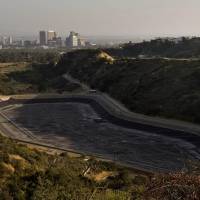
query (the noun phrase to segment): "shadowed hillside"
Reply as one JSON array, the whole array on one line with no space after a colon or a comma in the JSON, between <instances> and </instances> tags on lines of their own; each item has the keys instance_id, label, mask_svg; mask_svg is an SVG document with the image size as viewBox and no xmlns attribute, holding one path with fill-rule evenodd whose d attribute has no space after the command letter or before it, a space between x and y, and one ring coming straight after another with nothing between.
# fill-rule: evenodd
<instances>
[{"instance_id":1,"label":"shadowed hillside","mask_svg":"<svg viewBox=\"0 0 200 200\"><path fill-rule=\"evenodd\" d=\"M58 64L57 69L63 73L67 72L74 77L96 89L109 94L113 97L120 101L133 111L149 115L162 116L169 118L175 118L189 121L197 123L200 123L200 115L198 109L200 106L200 95L199 91L200 85L200 61L186 61L174 60L152 59L138 59L134 60L126 59L120 60L122 59L115 60L112 64L105 59L99 59L98 56L100 52L99 50L90 50L86 51L77 51L66 54Z\"/></svg>"}]
</instances>

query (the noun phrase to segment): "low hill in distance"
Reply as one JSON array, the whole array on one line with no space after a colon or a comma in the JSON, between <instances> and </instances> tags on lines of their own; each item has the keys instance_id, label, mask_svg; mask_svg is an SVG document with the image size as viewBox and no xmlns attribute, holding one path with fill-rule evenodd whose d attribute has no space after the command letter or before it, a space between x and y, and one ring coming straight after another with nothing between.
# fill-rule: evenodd
<instances>
[{"instance_id":1,"label":"low hill in distance","mask_svg":"<svg viewBox=\"0 0 200 200\"><path fill-rule=\"evenodd\" d=\"M57 62L60 56L60 54L58 50L52 49L45 50L43 49L2 49L0 52L0 63L10 63L25 62L34 63L32 62L41 63Z\"/></svg>"},{"instance_id":2,"label":"low hill in distance","mask_svg":"<svg viewBox=\"0 0 200 200\"><path fill-rule=\"evenodd\" d=\"M140 43L128 43L121 46L121 48L106 49L106 51L114 56L119 57L137 57L142 55L146 57L159 57L180 58L200 58L200 39L199 37L195 37L191 38L181 37L183 38L162 38L154 39L150 41L144 41Z\"/></svg>"}]
</instances>

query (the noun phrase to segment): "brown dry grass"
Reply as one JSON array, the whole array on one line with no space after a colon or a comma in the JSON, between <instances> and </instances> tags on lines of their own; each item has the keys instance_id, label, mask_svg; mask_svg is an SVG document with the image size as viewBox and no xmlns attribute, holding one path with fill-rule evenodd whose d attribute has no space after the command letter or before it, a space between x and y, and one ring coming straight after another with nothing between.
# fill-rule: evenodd
<instances>
[{"instance_id":1,"label":"brown dry grass","mask_svg":"<svg viewBox=\"0 0 200 200\"><path fill-rule=\"evenodd\" d=\"M51 155L58 155L62 153L63 153L63 151L54 149L52 147L52 149L48 147L44 147L39 145L30 144L26 144L26 146L30 149L35 151L44 152Z\"/></svg>"},{"instance_id":2,"label":"brown dry grass","mask_svg":"<svg viewBox=\"0 0 200 200\"><path fill-rule=\"evenodd\" d=\"M10 154L9 156L9 160L11 164L15 167L19 167L24 170L25 169L29 167L29 162L27 161L22 157L18 155Z\"/></svg>"},{"instance_id":3,"label":"brown dry grass","mask_svg":"<svg viewBox=\"0 0 200 200\"><path fill-rule=\"evenodd\" d=\"M91 174L87 175L88 178L93 180L97 182L102 182L107 180L107 178L116 176L117 174L115 172L107 171L102 171L102 172L95 174Z\"/></svg>"},{"instance_id":4,"label":"brown dry grass","mask_svg":"<svg viewBox=\"0 0 200 200\"><path fill-rule=\"evenodd\" d=\"M3 162L0 164L0 168L1 176L9 176L15 172L15 168L10 164L8 164Z\"/></svg>"},{"instance_id":5,"label":"brown dry grass","mask_svg":"<svg viewBox=\"0 0 200 200\"><path fill-rule=\"evenodd\" d=\"M175 174L162 175L158 175L153 178L149 183L147 187L147 190L145 194L145 199L150 199L161 200L159 199L166 200L179 200L177 199L186 200L200 200L200 175L183 173L173 173Z\"/></svg>"},{"instance_id":6,"label":"brown dry grass","mask_svg":"<svg viewBox=\"0 0 200 200\"><path fill-rule=\"evenodd\" d=\"M25 162L25 159L18 155L10 154L9 156L10 162L15 161L21 161Z\"/></svg>"}]
</instances>

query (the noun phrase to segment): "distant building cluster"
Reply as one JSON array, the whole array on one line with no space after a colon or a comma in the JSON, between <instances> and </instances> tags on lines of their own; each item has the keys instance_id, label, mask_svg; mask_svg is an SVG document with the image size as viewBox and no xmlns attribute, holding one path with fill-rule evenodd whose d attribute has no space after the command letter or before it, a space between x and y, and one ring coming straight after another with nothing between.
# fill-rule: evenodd
<instances>
[{"instance_id":1,"label":"distant building cluster","mask_svg":"<svg viewBox=\"0 0 200 200\"><path fill-rule=\"evenodd\" d=\"M83 37L82 39L81 36L77 33L76 33L73 31L71 31L69 37L66 38L66 46L70 48L83 47L87 46L86 45L86 43Z\"/></svg>"},{"instance_id":2,"label":"distant building cluster","mask_svg":"<svg viewBox=\"0 0 200 200\"><path fill-rule=\"evenodd\" d=\"M62 42L62 38L57 36L57 33L56 32L51 30L52 31L43 31L45 30L39 32L39 44L40 46L53 47L61 47L63 46Z\"/></svg>"},{"instance_id":3,"label":"distant building cluster","mask_svg":"<svg viewBox=\"0 0 200 200\"><path fill-rule=\"evenodd\" d=\"M30 47L34 47L37 46L38 42L37 44L37 40L25 40L21 39L17 40L14 40L12 36L0 36L0 49L16 48L22 48L26 47L26 48Z\"/></svg>"},{"instance_id":4,"label":"distant building cluster","mask_svg":"<svg viewBox=\"0 0 200 200\"><path fill-rule=\"evenodd\" d=\"M39 42L40 46L55 47L66 47L70 49L79 48L90 47L95 45L88 42L82 37L81 38L80 34L73 31L71 31L69 35L66 39L67 40L62 40L62 38L57 36L57 33L54 31L44 31L44 30L39 32Z\"/></svg>"},{"instance_id":5,"label":"distant building cluster","mask_svg":"<svg viewBox=\"0 0 200 200\"><path fill-rule=\"evenodd\" d=\"M88 48L92 48L96 47L96 44L93 44L89 42L78 33L71 31L67 37L65 38L58 36L57 32L52 30L47 31L45 30L41 30L37 39L33 40L27 40L21 39L15 40L10 36L0 36L0 49L13 48L46 48L44 49L53 48L64 48L71 49Z\"/></svg>"},{"instance_id":6,"label":"distant building cluster","mask_svg":"<svg viewBox=\"0 0 200 200\"><path fill-rule=\"evenodd\" d=\"M0 38L0 48L3 48L5 46L9 46L13 44L13 40L11 36L7 37L3 36Z\"/></svg>"}]
</instances>

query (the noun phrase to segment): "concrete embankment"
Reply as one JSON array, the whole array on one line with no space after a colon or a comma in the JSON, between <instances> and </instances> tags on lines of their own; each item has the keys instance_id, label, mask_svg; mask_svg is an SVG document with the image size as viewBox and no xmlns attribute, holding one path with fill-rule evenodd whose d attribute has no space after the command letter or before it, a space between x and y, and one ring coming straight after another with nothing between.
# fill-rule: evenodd
<instances>
[{"instance_id":1,"label":"concrete embankment","mask_svg":"<svg viewBox=\"0 0 200 200\"><path fill-rule=\"evenodd\" d=\"M139 130L151 133L158 134L166 136L173 138L181 139L191 143L197 147L198 149L200 146L200 135L192 133L187 131L169 128L150 124L146 124L141 122L136 122L132 120L127 120L126 116L121 113L120 116L110 110L106 109L107 106L104 106L102 102L99 102L97 97L92 96L68 96L70 97L54 98L45 98L23 99L16 99L10 98L9 100L0 102L0 107L2 107L14 104L22 104L53 103L57 103L72 102L79 103L90 104L93 108L101 117L101 118L105 119L111 123L115 124L122 127L126 128Z\"/></svg>"}]
</instances>

